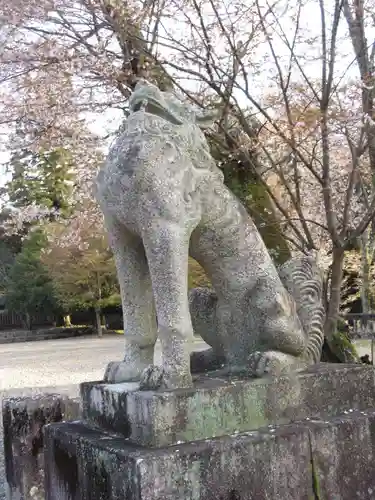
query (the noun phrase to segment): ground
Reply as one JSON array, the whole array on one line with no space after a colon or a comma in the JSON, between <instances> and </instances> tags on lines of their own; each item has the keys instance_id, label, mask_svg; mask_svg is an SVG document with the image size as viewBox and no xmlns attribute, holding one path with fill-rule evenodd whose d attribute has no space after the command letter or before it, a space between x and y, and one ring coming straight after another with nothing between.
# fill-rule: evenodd
<instances>
[{"instance_id":1,"label":"ground","mask_svg":"<svg viewBox=\"0 0 375 500\"><path fill-rule=\"evenodd\" d=\"M62 340L7 344L0 344L0 404L2 397L10 392L18 395L29 392L32 387L51 387L66 386L87 381L101 380L106 366L109 361L120 360L123 347L123 337L120 335L104 337L100 339L96 337ZM2 445L2 431L0 423L0 500L5 499L3 484L4 475ZM359 355L370 354L371 350L369 341L360 341L358 348ZM202 341L195 341L194 349L203 349L208 346ZM156 361L160 360L160 346L157 344Z\"/></svg>"}]
</instances>

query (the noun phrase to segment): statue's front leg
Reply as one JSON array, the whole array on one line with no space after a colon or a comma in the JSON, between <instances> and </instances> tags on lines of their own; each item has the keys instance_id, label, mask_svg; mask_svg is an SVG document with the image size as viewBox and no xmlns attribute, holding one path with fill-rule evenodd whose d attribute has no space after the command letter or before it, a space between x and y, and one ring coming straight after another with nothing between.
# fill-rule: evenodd
<instances>
[{"instance_id":1,"label":"statue's front leg","mask_svg":"<svg viewBox=\"0 0 375 500\"><path fill-rule=\"evenodd\" d=\"M156 318L150 275L143 245L141 238L128 231L126 227L111 216L106 216L105 221L115 259L121 292L124 323L124 351L123 360L110 362L107 368L104 378L106 382L115 383L139 380L144 369L153 362L154 350L157 335Z\"/></svg>"},{"instance_id":2,"label":"statue's front leg","mask_svg":"<svg viewBox=\"0 0 375 500\"><path fill-rule=\"evenodd\" d=\"M158 321L158 335L161 342L162 352L162 363L160 367L151 366L145 371L141 380L141 388L148 389L155 389L159 387L170 389L188 387L192 386L192 379L190 369L190 354L193 332L190 315L187 290L188 282L188 254L190 231L183 227L162 221L148 225L143 235L143 239L150 270Z\"/></svg>"}]
</instances>

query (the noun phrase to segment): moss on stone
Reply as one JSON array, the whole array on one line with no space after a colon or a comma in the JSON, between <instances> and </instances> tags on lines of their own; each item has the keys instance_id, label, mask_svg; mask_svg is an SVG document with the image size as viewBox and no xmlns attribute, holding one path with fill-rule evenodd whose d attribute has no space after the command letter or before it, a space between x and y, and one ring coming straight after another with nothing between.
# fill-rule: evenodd
<instances>
[{"instance_id":1,"label":"moss on stone","mask_svg":"<svg viewBox=\"0 0 375 500\"><path fill-rule=\"evenodd\" d=\"M183 431L183 440L188 441L192 439L197 439L197 432L200 433L200 438L220 436L227 432L244 431L248 430L250 422L253 429L268 425L269 421L265 413L264 404L267 399L266 396L267 389L265 384L261 381L254 381L245 392L241 384L239 384L237 393L232 387L229 392L226 388L218 391L214 397L212 394L197 392L194 398L189 398L184 409L184 415L180 415L179 421L185 421L186 425ZM220 423L218 426L218 415L220 415ZM209 400L211 404L207 404Z\"/></svg>"},{"instance_id":2,"label":"moss on stone","mask_svg":"<svg viewBox=\"0 0 375 500\"><path fill-rule=\"evenodd\" d=\"M199 287L207 287L211 288L211 284L204 270L200 264L192 258L189 258L189 274L188 285L189 289Z\"/></svg>"},{"instance_id":3,"label":"moss on stone","mask_svg":"<svg viewBox=\"0 0 375 500\"><path fill-rule=\"evenodd\" d=\"M330 342L330 346L335 355L339 358L341 362L354 362L358 361L358 353L355 346L344 332L337 331L333 336Z\"/></svg>"},{"instance_id":4,"label":"moss on stone","mask_svg":"<svg viewBox=\"0 0 375 500\"><path fill-rule=\"evenodd\" d=\"M320 480L317 472L313 462L313 458L312 456L311 470L312 478L312 482L314 495L312 499L313 500L323 500L322 496L321 495L321 491Z\"/></svg>"}]
</instances>

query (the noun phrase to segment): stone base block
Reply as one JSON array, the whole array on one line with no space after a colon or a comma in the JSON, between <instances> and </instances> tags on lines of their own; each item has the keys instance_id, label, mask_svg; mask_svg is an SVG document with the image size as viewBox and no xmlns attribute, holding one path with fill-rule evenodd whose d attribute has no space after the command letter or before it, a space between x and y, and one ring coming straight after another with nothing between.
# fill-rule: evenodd
<instances>
[{"instance_id":1,"label":"stone base block","mask_svg":"<svg viewBox=\"0 0 375 500\"><path fill-rule=\"evenodd\" d=\"M120 433L134 443L148 447L160 447L252 430L269 425L291 423L308 417L321 419L339 415L348 410L364 410L370 407L375 407L375 369L371 366L332 364L314 365L306 371L276 378L248 379L230 378L223 376L218 372L196 377L194 388L171 391L139 391L137 384L114 384L92 383L82 384L81 389L83 408L83 418L92 425Z\"/></svg>"},{"instance_id":2,"label":"stone base block","mask_svg":"<svg viewBox=\"0 0 375 500\"><path fill-rule=\"evenodd\" d=\"M36 394L24 397L11 397L4 400L2 409L4 438L4 451L7 495L7 500L39 500L44 499L44 451L43 428L48 423L80 418L81 412L79 398L74 390L72 395L64 394Z\"/></svg>"},{"instance_id":3,"label":"stone base block","mask_svg":"<svg viewBox=\"0 0 375 500\"><path fill-rule=\"evenodd\" d=\"M45 429L46 449L46 500L290 500L334 499L339 500L371 500L375 498L375 452L374 448L375 424L375 409L367 412L350 412L346 415L326 421L309 421L212 439L158 449L148 449L128 443L123 437L91 428L81 422L48 425Z\"/></svg>"}]
</instances>

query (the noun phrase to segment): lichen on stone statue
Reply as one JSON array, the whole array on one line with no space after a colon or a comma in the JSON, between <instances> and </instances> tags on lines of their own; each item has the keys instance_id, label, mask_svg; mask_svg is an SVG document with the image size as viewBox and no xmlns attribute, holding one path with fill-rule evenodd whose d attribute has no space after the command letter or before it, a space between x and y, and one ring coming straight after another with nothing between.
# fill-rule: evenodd
<instances>
[{"instance_id":1,"label":"lichen on stone statue","mask_svg":"<svg viewBox=\"0 0 375 500\"><path fill-rule=\"evenodd\" d=\"M123 360L108 364L105 376L107 382L141 381L142 388L179 388L192 386L191 366L214 367L221 363L234 372L244 370L251 375L261 376L265 373L294 368L318 361L323 341L320 273L310 258L294 259L277 270L254 223L245 208L224 184L222 173L211 156L208 144L202 129L212 124L214 117L206 115L170 92L162 92L155 86L143 80L138 82L129 102L130 113L98 176L97 191L115 258L121 291L124 318L125 348ZM211 280L215 292L201 292L188 298L188 255L200 263ZM194 327L212 348L190 358ZM156 338L161 340L162 366L152 365Z\"/></svg>"}]
</instances>

